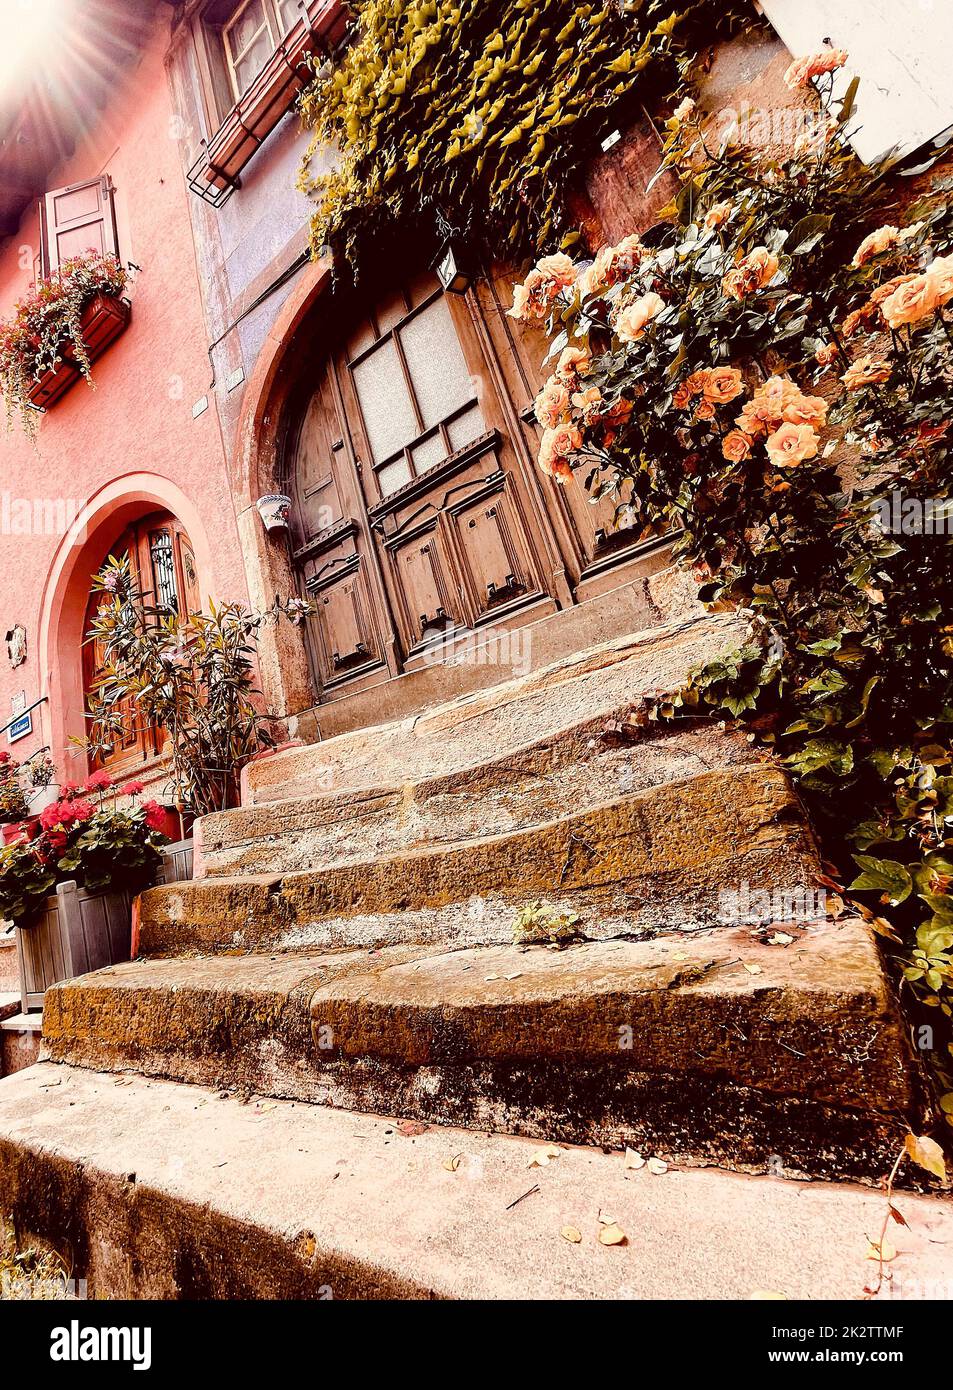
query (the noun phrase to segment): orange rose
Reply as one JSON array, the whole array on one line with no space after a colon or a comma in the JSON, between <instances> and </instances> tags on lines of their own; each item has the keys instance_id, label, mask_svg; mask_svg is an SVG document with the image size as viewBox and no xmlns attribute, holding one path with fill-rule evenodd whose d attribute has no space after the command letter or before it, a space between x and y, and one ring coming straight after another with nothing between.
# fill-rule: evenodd
<instances>
[{"instance_id":1,"label":"orange rose","mask_svg":"<svg viewBox=\"0 0 953 1390\"><path fill-rule=\"evenodd\" d=\"M940 287L937 279L926 274L914 276L885 299L880 306L883 318L891 329L918 322L935 311L939 303Z\"/></svg>"},{"instance_id":2,"label":"orange rose","mask_svg":"<svg viewBox=\"0 0 953 1390\"><path fill-rule=\"evenodd\" d=\"M715 229L723 225L733 210L733 203L729 201L724 201L716 204L710 209L704 220L704 228L710 230Z\"/></svg>"},{"instance_id":3,"label":"orange rose","mask_svg":"<svg viewBox=\"0 0 953 1390\"><path fill-rule=\"evenodd\" d=\"M777 468L786 468L795 466L802 461L813 457L817 454L819 441L810 425L783 423L778 430L767 438L765 447L772 465Z\"/></svg>"},{"instance_id":4,"label":"orange rose","mask_svg":"<svg viewBox=\"0 0 953 1390\"><path fill-rule=\"evenodd\" d=\"M515 284L513 304L506 314L518 321L523 321L546 318L552 304L563 289L574 283L577 271L571 259L562 252L542 258L529 273L521 286Z\"/></svg>"},{"instance_id":5,"label":"orange rose","mask_svg":"<svg viewBox=\"0 0 953 1390\"><path fill-rule=\"evenodd\" d=\"M543 472L549 476L565 480L573 475L568 456L582 448L582 437L579 429L574 425L564 423L545 431L540 444L538 462Z\"/></svg>"},{"instance_id":6,"label":"orange rose","mask_svg":"<svg viewBox=\"0 0 953 1390\"><path fill-rule=\"evenodd\" d=\"M599 411L602 404L602 393L597 387L593 386L575 393L571 397L573 409L582 417L585 424L593 423L599 416Z\"/></svg>"},{"instance_id":7,"label":"orange rose","mask_svg":"<svg viewBox=\"0 0 953 1390\"><path fill-rule=\"evenodd\" d=\"M848 54L842 49L825 48L819 52L797 58L793 61L785 72L783 80L790 89L805 88L813 78L832 71L846 63Z\"/></svg>"},{"instance_id":8,"label":"orange rose","mask_svg":"<svg viewBox=\"0 0 953 1390\"><path fill-rule=\"evenodd\" d=\"M823 367L830 366L836 359L838 355L838 349L836 343L830 343L819 346L815 351L815 359L818 364Z\"/></svg>"},{"instance_id":9,"label":"orange rose","mask_svg":"<svg viewBox=\"0 0 953 1390\"><path fill-rule=\"evenodd\" d=\"M848 390L856 390L869 386L885 382L889 379L892 370L889 364L881 359L876 359L868 355L856 360L840 378Z\"/></svg>"},{"instance_id":10,"label":"orange rose","mask_svg":"<svg viewBox=\"0 0 953 1390\"><path fill-rule=\"evenodd\" d=\"M751 455L752 439L740 429L736 429L727 434L724 438L722 444L722 454L725 459L734 463L739 463Z\"/></svg>"},{"instance_id":11,"label":"orange rose","mask_svg":"<svg viewBox=\"0 0 953 1390\"><path fill-rule=\"evenodd\" d=\"M695 409L695 418L701 420L709 420L715 417L715 405L709 400L703 397Z\"/></svg>"},{"instance_id":12,"label":"orange rose","mask_svg":"<svg viewBox=\"0 0 953 1390\"><path fill-rule=\"evenodd\" d=\"M593 262L582 275L580 284L585 298L611 287L627 276L639 265L644 249L637 235L629 235L616 246L602 248L597 254Z\"/></svg>"},{"instance_id":13,"label":"orange rose","mask_svg":"<svg viewBox=\"0 0 953 1390\"><path fill-rule=\"evenodd\" d=\"M728 271L722 280L722 290L725 295L738 301L766 286L778 271L779 263L778 258L764 247L756 247L738 263L734 269Z\"/></svg>"},{"instance_id":14,"label":"orange rose","mask_svg":"<svg viewBox=\"0 0 953 1390\"><path fill-rule=\"evenodd\" d=\"M560 381L567 385L574 385L577 377L586 373L591 365L591 357L587 350L568 346L562 350L556 366L555 375Z\"/></svg>"},{"instance_id":15,"label":"orange rose","mask_svg":"<svg viewBox=\"0 0 953 1390\"><path fill-rule=\"evenodd\" d=\"M861 309L854 312L861 313L879 307L883 302L900 288L916 280L918 276L913 273L906 273L892 278L871 292L868 304Z\"/></svg>"},{"instance_id":16,"label":"orange rose","mask_svg":"<svg viewBox=\"0 0 953 1390\"><path fill-rule=\"evenodd\" d=\"M614 331L621 342L634 342L642 336L648 323L666 308L663 301L656 293L649 292L621 311L614 320Z\"/></svg>"},{"instance_id":17,"label":"orange rose","mask_svg":"<svg viewBox=\"0 0 953 1390\"><path fill-rule=\"evenodd\" d=\"M926 273L934 283L938 306L943 306L953 298L953 255L935 258L927 268Z\"/></svg>"},{"instance_id":18,"label":"orange rose","mask_svg":"<svg viewBox=\"0 0 953 1390\"><path fill-rule=\"evenodd\" d=\"M687 120L694 114L697 105L693 99L685 97L673 113L674 119L680 122Z\"/></svg>"},{"instance_id":19,"label":"orange rose","mask_svg":"<svg viewBox=\"0 0 953 1390\"><path fill-rule=\"evenodd\" d=\"M703 388L703 393L706 399L714 404L725 404L736 398L742 392L743 386L742 377L740 371L734 368L724 366L713 368L707 375L707 380Z\"/></svg>"},{"instance_id":20,"label":"orange rose","mask_svg":"<svg viewBox=\"0 0 953 1390\"><path fill-rule=\"evenodd\" d=\"M804 395L798 389L797 394L793 394L784 405L782 412L782 419L784 423L807 424L816 430L823 428L826 422L828 410L828 404L823 398Z\"/></svg>"},{"instance_id":21,"label":"orange rose","mask_svg":"<svg viewBox=\"0 0 953 1390\"><path fill-rule=\"evenodd\" d=\"M709 376L709 372L706 368L692 373L685 381L685 386L689 393L690 397L704 392Z\"/></svg>"},{"instance_id":22,"label":"orange rose","mask_svg":"<svg viewBox=\"0 0 953 1390\"><path fill-rule=\"evenodd\" d=\"M534 411L537 422L544 428L553 428L564 418L569 406L569 393L565 386L553 375L547 381L537 395L534 405Z\"/></svg>"},{"instance_id":23,"label":"orange rose","mask_svg":"<svg viewBox=\"0 0 953 1390\"><path fill-rule=\"evenodd\" d=\"M880 254L898 241L899 229L895 226L888 224L871 233L862 240L855 253L852 263L856 268L863 265L874 256Z\"/></svg>"},{"instance_id":24,"label":"orange rose","mask_svg":"<svg viewBox=\"0 0 953 1390\"><path fill-rule=\"evenodd\" d=\"M538 263L536 269L544 279L555 284L561 289L574 283L577 273L576 267L570 258L562 252L541 258Z\"/></svg>"}]
</instances>

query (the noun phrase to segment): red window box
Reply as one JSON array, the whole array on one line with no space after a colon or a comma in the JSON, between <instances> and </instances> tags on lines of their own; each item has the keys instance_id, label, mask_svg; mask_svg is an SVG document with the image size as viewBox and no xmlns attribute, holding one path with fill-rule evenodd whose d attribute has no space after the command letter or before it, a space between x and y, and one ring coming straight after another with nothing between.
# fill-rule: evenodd
<instances>
[{"instance_id":1,"label":"red window box","mask_svg":"<svg viewBox=\"0 0 953 1390\"><path fill-rule=\"evenodd\" d=\"M348 12L341 0L310 0L302 16L278 45L267 64L238 102L228 113L217 132L203 146L202 154L189 171L188 182L193 191L215 206L220 206L239 184L238 175L291 107L297 95L314 74L308 59L317 52L331 52L344 41L348 25Z\"/></svg>"},{"instance_id":2,"label":"red window box","mask_svg":"<svg viewBox=\"0 0 953 1390\"><path fill-rule=\"evenodd\" d=\"M131 316L131 304L126 300L115 296L99 295L85 308L80 321L83 339L90 362L95 361L127 327ZM62 359L55 369L44 372L35 382L29 396L31 402L37 409L47 409L58 401L82 376L72 344L66 343L62 351Z\"/></svg>"}]
</instances>

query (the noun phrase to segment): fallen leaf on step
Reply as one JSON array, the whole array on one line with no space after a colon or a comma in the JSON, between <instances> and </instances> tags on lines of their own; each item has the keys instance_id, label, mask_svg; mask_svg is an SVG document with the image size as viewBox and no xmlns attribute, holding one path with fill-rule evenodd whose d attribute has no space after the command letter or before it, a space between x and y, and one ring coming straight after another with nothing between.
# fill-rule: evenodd
<instances>
[{"instance_id":1,"label":"fallen leaf on step","mask_svg":"<svg viewBox=\"0 0 953 1390\"><path fill-rule=\"evenodd\" d=\"M567 1225L562 1228L561 1235L563 1239L571 1243L581 1243L582 1239L581 1233L577 1228Z\"/></svg>"},{"instance_id":2,"label":"fallen leaf on step","mask_svg":"<svg viewBox=\"0 0 953 1390\"><path fill-rule=\"evenodd\" d=\"M625 1150L624 1161L624 1170L639 1170L645 1166L645 1160L640 1153L627 1147Z\"/></svg>"},{"instance_id":3,"label":"fallen leaf on step","mask_svg":"<svg viewBox=\"0 0 953 1390\"><path fill-rule=\"evenodd\" d=\"M444 1169L451 1172L455 1172L459 1169L462 1157L460 1153L444 1160L442 1165Z\"/></svg>"},{"instance_id":4,"label":"fallen leaf on step","mask_svg":"<svg viewBox=\"0 0 953 1390\"><path fill-rule=\"evenodd\" d=\"M779 945L785 945L792 944L796 938L784 932L777 932L768 938L768 944Z\"/></svg>"},{"instance_id":5,"label":"fallen leaf on step","mask_svg":"<svg viewBox=\"0 0 953 1390\"><path fill-rule=\"evenodd\" d=\"M672 960L679 961L685 961L689 959L688 953L682 952L673 952L670 957Z\"/></svg>"},{"instance_id":6,"label":"fallen leaf on step","mask_svg":"<svg viewBox=\"0 0 953 1390\"><path fill-rule=\"evenodd\" d=\"M505 980L509 981L517 979L521 977L521 972L514 972L516 973L509 974L505 976Z\"/></svg>"},{"instance_id":7,"label":"fallen leaf on step","mask_svg":"<svg viewBox=\"0 0 953 1390\"><path fill-rule=\"evenodd\" d=\"M908 1223L902 1213L891 1203L889 1206L889 1212L892 1219L897 1223L907 1228L909 1223Z\"/></svg>"},{"instance_id":8,"label":"fallen leaf on step","mask_svg":"<svg viewBox=\"0 0 953 1390\"><path fill-rule=\"evenodd\" d=\"M754 964L742 962L744 969L750 974L757 974L762 973L762 967L758 964Z\"/></svg>"},{"instance_id":9,"label":"fallen leaf on step","mask_svg":"<svg viewBox=\"0 0 953 1390\"><path fill-rule=\"evenodd\" d=\"M423 1134L428 1130L429 1126L425 1123L416 1120L404 1119L397 1124L397 1129L400 1134L405 1137L414 1137Z\"/></svg>"},{"instance_id":10,"label":"fallen leaf on step","mask_svg":"<svg viewBox=\"0 0 953 1390\"><path fill-rule=\"evenodd\" d=\"M912 1133L908 1133L905 1140L905 1152L919 1166L944 1181L946 1177L946 1168L942 1149L936 1141L927 1136L916 1136Z\"/></svg>"},{"instance_id":11,"label":"fallen leaf on step","mask_svg":"<svg viewBox=\"0 0 953 1390\"><path fill-rule=\"evenodd\" d=\"M562 1155L563 1150L554 1145L549 1145L542 1148L538 1148L535 1152L528 1165L530 1168L547 1166L552 1161Z\"/></svg>"},{"instance_id":12,"label":"fallen leaf on step","mask_svg":"<svg viewBox=\"0 0 953 1390\"><path fill-rule=\"evenodd\" d=\"M256 1110L259 1112L274 1110L277 1106L275 1102L260 1103L256 1106Z\"/></svg>"},{"instance_id":13,"label":"fallen leaf on step","mask_svg":"<svg viewBox=\"0 0 953 1390\"><path fill-rule=\"evenodd\" d=\"M485 977L486 982L494 981L498 981L501 977L497 974L490 974Z\"/></svg>"},{"instance_id":14,"label":"fallen leaf on step","mask_svg":"<svg viewBox=\"0 0 953 1390\"><path fill-rule=\"evenodd\" d=\"M892 1261L897 1255L897 1251L886 1239L881 1243L869 1241L866 1257L869 1260L880 1262L881 1260L885 1263Z\"/></svg>"},{"instance_id":15,"label":"fallen leaf on step","mask_svg":"<svg viewBox=\"0 0 953 1390\"><path fill-rule=\"evenodd\" d=\"M620 1227L615 1223L601 1225L598 1238L600 1243L607 1246L615 1246L627 1243L627 1237Z\"/></svg>"},{"instance_id":16,"label":"fallen leaf on step","mask_svg":"<svg viewBox=\"0 0 953 1390\"><path fill-rule=\"evenodd\" d=\"M649 1158L647 1165L649 1172L657 1175L661 1175L668 1172L668 1164L663 1160L656 1157Z\"/></svg>"}]
</instances>

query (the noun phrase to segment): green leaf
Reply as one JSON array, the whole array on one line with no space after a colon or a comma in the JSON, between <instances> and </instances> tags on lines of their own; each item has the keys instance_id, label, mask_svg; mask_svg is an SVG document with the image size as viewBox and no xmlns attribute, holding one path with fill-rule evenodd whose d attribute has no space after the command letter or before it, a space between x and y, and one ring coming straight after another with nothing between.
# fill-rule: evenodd
<instances>
[{"instance_id":1,"label":"green leaf","mask_svg":"<svg viewBox=\"0 0 953 1390\"><path fill-rule=\"evenodd\" d=\"M903 864L897 861L882 859L871 856L860 856L854 855L855 862L863 871L849 886L849 891L877 891L889 898L891 904L895 906L906 899L913 889L913 881L909 869Z\"/></svg>"}]
</instances>

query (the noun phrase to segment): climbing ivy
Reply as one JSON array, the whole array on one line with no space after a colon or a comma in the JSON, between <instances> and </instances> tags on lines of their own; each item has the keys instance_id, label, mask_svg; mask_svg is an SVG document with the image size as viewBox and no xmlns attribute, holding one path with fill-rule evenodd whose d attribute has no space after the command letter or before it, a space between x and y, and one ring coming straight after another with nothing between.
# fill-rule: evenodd
<instances>
[{"instance_id":1,"label":"climbing ivy","mask_svg":"<svg viewBox=\"0 0 953 1390\"><path fill-rule=\"evenodd\" d=\"M365 0L353 6L356 18L353 40L338 64L323 66L301 98L302 117L313 137L300 182L317 202L310 235L316 255L329 246L355 270L380 254L381 237L395 226L421 234L425 243L436 243L441 217L484 254L514 256L557 244L568 231L565 195L581 162L592 156L605 133L644 99L649 78L685 65L743 14L750 26L752 8L743 0L615 0L586 4L553 0ZM339 154L331 173L314 173L318 155L332 146Z\"/></svg>"}]
</instances>

